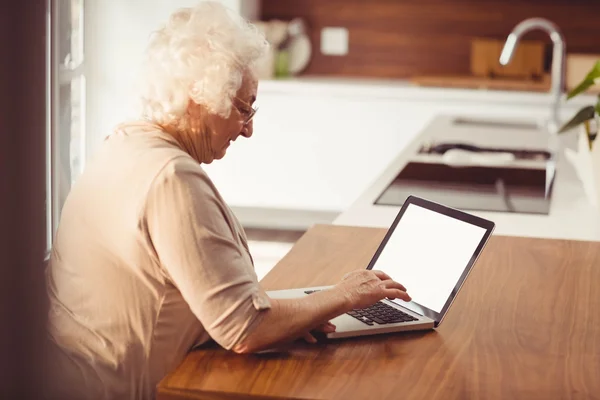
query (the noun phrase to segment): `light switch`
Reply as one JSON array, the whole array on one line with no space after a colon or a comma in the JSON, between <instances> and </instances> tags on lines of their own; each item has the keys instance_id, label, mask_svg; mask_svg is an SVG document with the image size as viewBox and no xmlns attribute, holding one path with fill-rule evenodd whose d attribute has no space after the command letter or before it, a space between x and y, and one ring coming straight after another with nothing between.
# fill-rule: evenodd
<instances>
[{"instance_id":1,"label":"light switch","mask_svg":"<svg viewBox=\"0 0 600 400\"><path fill-rule=\"evenodd\" d=\"M325 55L342 56L348 54L348 47L349 37L348 30L343 27L326 27L321 30L321 53Z\"/></svg>"}]
</instances>

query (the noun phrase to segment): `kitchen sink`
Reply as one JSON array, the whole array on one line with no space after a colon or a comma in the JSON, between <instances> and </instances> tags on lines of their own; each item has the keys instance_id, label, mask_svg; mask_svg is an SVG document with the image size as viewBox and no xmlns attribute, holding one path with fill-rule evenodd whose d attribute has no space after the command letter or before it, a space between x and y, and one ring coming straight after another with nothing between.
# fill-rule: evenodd
<instances>
[{"instance_id":1,"label":"kitchen sink","mask_svg":"<svg viewBox=\"0 0 600 400\"><path fill-rule=\"evenodd\" d=\"M555 172L555 163L548 133L537 124L527 121L448 116L436 118L420 137L421 142L415 144L404 166L375 200L376 205L401 206L409 195L414 195L432 200L454 208L465 210L544 214L549 213Z\"/></svg>"},{"instance_id":2,"label":"kitchen sink","mask_svg":"<svg viewBox=\"0 0 600 400\"><path fill-rule=\"evenodd\" d=\"M468 143L453 142L443 142L441 143L428 143L421 146L418 153L421 154L432 154L445 155L452 151L459 150L472 153L476 155L481 155L488 154L492 156L506 154L512 156L508 159L518 161L522 160L541 161L546 161L552 158L551 152L541 149L536 150L530 149L509 148L476 146Z\"/></svg>"},{"instance_id":3,"label":"kitchen sink","mask_svg":"<svg viewBox=\"0 0 600 400\"><path fill-rule=\"evenodd\" d=\"M499 120L469 117L457 117L452 120L453 125L470 126L470 127L487 128L493 127L494 128L522 130L528 130L535 131L540 129L539 124L527 121Z\"/></svg>"},{"instance_id":4,"label":"kitchen sink","mask_svg":"<svg viewBox=\"0 0 600 400\"><path fill-rule=\"evenodd\" d=\"M440 163L409 162L376 200L374 204L401 206L409 195L414 195L438 202L454 208L466 210L530 213L546 214L549 212L553 179L548 183L548 172L544 169L504 167L487 167L483 166L455 167Z\"/></svg>"}]
</instances>

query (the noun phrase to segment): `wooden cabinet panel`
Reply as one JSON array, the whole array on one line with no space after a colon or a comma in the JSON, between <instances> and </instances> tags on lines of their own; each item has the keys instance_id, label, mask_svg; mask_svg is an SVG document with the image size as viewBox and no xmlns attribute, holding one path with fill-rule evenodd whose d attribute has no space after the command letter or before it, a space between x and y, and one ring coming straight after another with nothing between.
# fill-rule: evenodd
<instances>
[{"instance_id":1,"label":"wooden cabinet panel","mask_svg":"<svg viewBox=\"0 0 600 400\"><path fill-rule=\"evenodd\" d=\"M489 38L504 40L513 27L521 20L532 17L545 17L558 24L566 38L568 51L583 53L600 52L600 43L597 39L600 34L600 3L596 0L425 0L418 1L408 0L300 0L296 1L262 0L262 18L266 20L277 18L286 20L296 17L303 17L309 26L314 52L311 62L304 74L313 75L363 76L372 77L403 78L418 75L468 74L470 70L470 58L471 40L476 37ZM347 56L335 57L320 54L320 29L328 26L343 26L349 29L349 52ZM547 44L551 43L548 36L541 32L532 32L525 37L529 40L541 40Z\"/></svg>"}]
</instances>

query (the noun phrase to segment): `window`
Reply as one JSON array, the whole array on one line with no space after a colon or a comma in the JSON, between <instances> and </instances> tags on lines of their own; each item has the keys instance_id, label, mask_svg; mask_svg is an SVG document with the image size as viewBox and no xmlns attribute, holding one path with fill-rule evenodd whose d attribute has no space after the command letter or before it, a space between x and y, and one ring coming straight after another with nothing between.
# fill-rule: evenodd
<instances>
[{"instance_id":1,"label":"window","mask_svg":"<svg viewBox=\"0 0 600 400\"><path fill-rule=\"evenodd\" d=\"M48 89L49 123L47 154L49 161L49 174L47 178L47 188L48 248L51 247L53 237L59 222L62 207L73 183L81 173L85 164L85 95L86 91L84 52L84 0L49 0L48 6L49 24L49 33L48 49L50 53L48 71L50 85Z\"/></svg>"}]
</instances>

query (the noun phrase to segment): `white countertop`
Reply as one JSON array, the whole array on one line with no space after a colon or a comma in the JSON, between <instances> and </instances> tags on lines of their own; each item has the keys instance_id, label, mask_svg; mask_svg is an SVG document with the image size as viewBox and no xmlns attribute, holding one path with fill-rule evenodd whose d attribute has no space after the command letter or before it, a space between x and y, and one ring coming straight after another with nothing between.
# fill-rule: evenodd
<instances>
[{"instance_id":1,"label":"white countertop","mask_svg":"<svg viewBox=\"0 0 600 400\"><path fill-rule=\"evenodd\" d=\"M340 96L354 96L362 98L371 98L408 99L412 101L431 101L432 99L456 102L490 102L496 104L508 104L512 106L525 105L545 105L549 107L554 100L553 96L547 92L461 88L427 87L416 85L408 80L400 79L379 79L304 76L295 78L260 80L258 90L271 93L285 93L297 95L307 94L312 96L316 92L325 92L329 95ZM563 108L576 108L595 103L596 96L583 94L565 102L566 96L563 96Z\"/></svg>"},{"instance_id":2,"label":"white countertop","mask_svg":"<svg viewBox=\"0 0 600 400\"><path fill-rule=\"evenodd\" d=\"M496 222L496 235L600 241L600 211L590 203L584 192L583 186L571 164L567 162L563 152L557 156L556 173L549 215L500 212L485 212L467 211L474 214ZM377 198L393 180L414 154L419 145L432 133L423 131L391 163L388 167L363 193L353 204L333 222L337 225L345 225L389 228L400 207L373 205Z\"/></svg>"}]
</instances>

